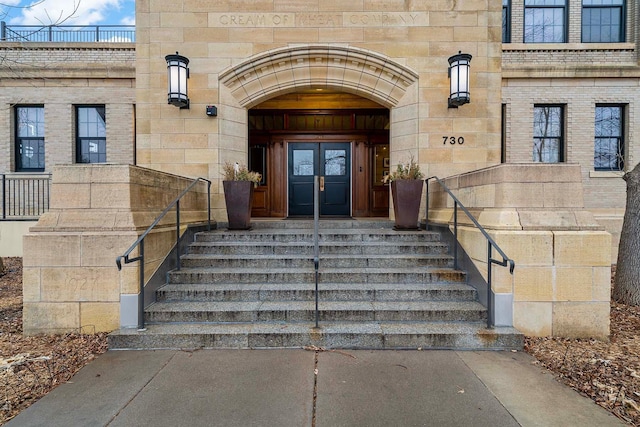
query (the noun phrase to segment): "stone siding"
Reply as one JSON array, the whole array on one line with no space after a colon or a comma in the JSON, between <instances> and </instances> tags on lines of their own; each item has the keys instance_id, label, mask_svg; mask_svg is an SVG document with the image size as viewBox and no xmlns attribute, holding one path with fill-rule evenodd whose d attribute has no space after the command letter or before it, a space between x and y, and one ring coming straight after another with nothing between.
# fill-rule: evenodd
<instances>
[{"instance_id":1,"label":"stone siding","mask_svg":"<svg viewBox=\"0 0 640 427\"><path fill-rule=\"evenodd\" d=\"M55 166L52 178L52 207L24 237L23 278L24 309L23 324L25 334L81 331L90 333L118 329L123 319L136 318L127 303L137 300L139 292L139 262L124 265L121 272L116 267L116 258L126 251L174 198L190 185L193 180L133 166L97 165ZM176 213L169 213L145 240L145 279L149 280L176 242ZM206 185L201 184L181 200L181 230L191 223L203 223L207 217L207 200ZM132 259L139 254L137 247L131 254Z\"/></svg>"},{"instance_id":2,"label":"stone siding","mask_svg":"<svg viewBox=\"0 0 640 427\"><path fill-rule=\"evenodd\" d=\"M516 266L512 276L507 268L492 266L492 298L495 302L496 317L504 319L506 314L512 314L512 325L527 335L536 336L555 336L608 339L609 331L609 315L611 260L607 249L611 244L611 236L584 207L580 167L576 165L506 164L445 179L445 184L475 216L508 257L514 260ZM487 242L480 232L460 211L459 218L458 240L486 280ZM452 227L452 201L437 183L432 183L430 191L430 221ZM494 251L493 258L500 260L498 253Z\"/></svg>"}]
</instances>

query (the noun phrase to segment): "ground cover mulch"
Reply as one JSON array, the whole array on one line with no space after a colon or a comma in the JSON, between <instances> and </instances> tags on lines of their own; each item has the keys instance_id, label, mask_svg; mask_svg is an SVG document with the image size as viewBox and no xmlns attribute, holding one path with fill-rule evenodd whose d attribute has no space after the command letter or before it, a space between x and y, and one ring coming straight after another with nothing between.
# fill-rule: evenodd
<instances>
[{"instance_id":1,"label":"ground cover mulch","mask_svg":"<svg viewBox=\"0 0 640 427\"><path fill-rule=\"evenodd\" d=\"M0 425L5 423L57 386L67 381L82 367L107 350L106 334L70 334L50 336L23 336L22 331L22 258L4 258L5 272L0 274ZM611 302L611 336L609 342L589 340L554 338L525 338L525 350L537 359L535 363L553 372L559 380L595 402L629 424L640 427L640 307L632 307Z\"/></svg>"},{"instance_id":2,"label":"ground cover mulch","mask_svg":"<svg viewBox=\"0 0 640 427\"><path fill-rule=\"evenodd\" d=\"M559 380L585 396L590 398L628 424L640 427L640 307L629 306L612 301L610 320L611 333L609 342L584 339L546 338L525 338L525 350L536 358L538 364L552 371Z\"/></svg>"},{"instance_id":3,"label":"ground cover mulch","mask_svg":"<svg viewBox=\"0 0 640 427\"><path fill-rule=\"evenodd\" d=\"M22 258L3 258L5 273L0 272L0 425L5 423L57 386L68 381L80 368L107 350L106 334L85 334L79 333L48 336L24 336L22 332Z\"/></svg>"}]
</instances>

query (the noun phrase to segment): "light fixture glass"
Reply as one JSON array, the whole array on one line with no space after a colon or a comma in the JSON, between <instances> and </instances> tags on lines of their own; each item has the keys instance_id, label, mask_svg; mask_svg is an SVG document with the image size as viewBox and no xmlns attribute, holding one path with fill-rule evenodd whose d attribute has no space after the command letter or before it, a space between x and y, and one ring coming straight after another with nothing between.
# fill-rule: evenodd
<instances>
[{"instance_id":1,"label":"light fixture glass","mask_svg":"<svg viewBox=\"0 0 640 427\"><path fill-rule=\"evenodd\" d=\"M471 54L462 53L459 50L459 53L450 57L448 60L450 65L448 70L450 81L450 96L448 102L450 108L456 108L459 106L470 102L469 79L470 62L472 58Z\"/></svg>"},{"instance_id":2,"label":"light fixture glass","mask_svg":"<svg viewBox=\"0 0 640 427\"><path fill-rule=\"evenodd\" d=\"M189 108L189 102L187 88L187 83L189 76L189 68L188 70L189 59L180 55L176 51L176 54L170 54L165 57L167 63L168 77L168 103L180 108Z\"/></svg>"}]
</instances>

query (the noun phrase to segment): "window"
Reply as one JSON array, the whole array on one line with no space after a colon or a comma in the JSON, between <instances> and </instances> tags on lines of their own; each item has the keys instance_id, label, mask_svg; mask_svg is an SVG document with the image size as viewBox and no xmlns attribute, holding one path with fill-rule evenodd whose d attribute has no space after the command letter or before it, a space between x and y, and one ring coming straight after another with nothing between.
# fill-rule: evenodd
<instances>
[{"instance_id":1,"label":"window","mask_svg":"<svg viewBox=\"0 0 640 427\"><path fill-rule=\"evenodd\" d=\"M622 42L625 40L624 31L624 22L625 0L583 0L582 17L582 42L588 43L605 42Z\"/></svg>"},{"instance_id":2,"label":"window","mask_svg":"<svg viewBox=\"0 0 640 427\"><path fill-rule=\"evenodd\" d=\"M76 106L76 163L104 163L107 161L106 156L106 131L105 110L105 106Z\"/></svg>"},{"instance_id":3,"label":"window","mask_svg":"<svg viewBox=\"0 0 640 427\"><path fill-rule=\"evenodd\" d=\"M44 137L44 106L19 106L15 108L16 124L16 171L44 171L45 164Z\"/></svg>"},{"instance_id":4,"label":"window","mask_svg":"<svg viewBox=\"0 0 640 427\"><path fill-rule=\"evenodd\" d=\"M267 179L267 144L257 144L250 146L249 154L249 162L250 170L261 174L262 178L258 185L266 185Z\"/></svg>"},{"instance_id":5,"label":"window","mask_svg":"<svg viewBox=\"0 0 640 427\"><path fill-rule=\"evenodd\" d=\"M595 170L623 170L624 164L623 114L624 108L620 105L597 105L595 109L595 130L594 153L594 166Z\"/></svg>"},{"instance_id":6,"label":"window","mask_svg":"<svg viewBox=\"0 0 640 427\"><path fill-rule=\"evenodd\" d=\"M533 159L534 162L552 163L564 162L563 153L563 106L537 105L534 108L534 128Z\"/></svg>"},{"instance_id":7,"label":"window","mask_svg":"<svg viewBox=\"0 0 640 427\"><path fill-rule=\"evenodd\" d=\"M567 11L566 0L525 0L524 43L561 43L566 41L566 29Z\"/></svg>"},{"instance_id":8,"label":"window","mask_svg":"<svg viewBox=\"0 0 640 427\"><path fill-rule=\"evenodd\" d=\"M502 0L502 43L511 43L511 0Z\"/></svg>"}]
</instances>

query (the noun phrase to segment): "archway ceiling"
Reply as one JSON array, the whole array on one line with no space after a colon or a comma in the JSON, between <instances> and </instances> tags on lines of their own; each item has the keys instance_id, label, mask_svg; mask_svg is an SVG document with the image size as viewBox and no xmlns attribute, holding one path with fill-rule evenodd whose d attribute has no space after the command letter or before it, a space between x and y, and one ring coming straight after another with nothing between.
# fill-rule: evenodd
<instances>
[{"instance_id":1,"label":"archway ceiling","mask_svg":"<svg viewBox=\"0 0 640 427\"><path fill-rule=\"evenodd\" d=\"M227 87L242 106L249 108L275 96L313 88L323 88L334 91L352 93L372 100L389 108L396 106L410 85L417 81L418 75L408 68L376 52L347 46L317 45L302 45L269 50L256 55L237 65L222 72L220 76L220 82Z\"/></svg>"}]
</instances>

